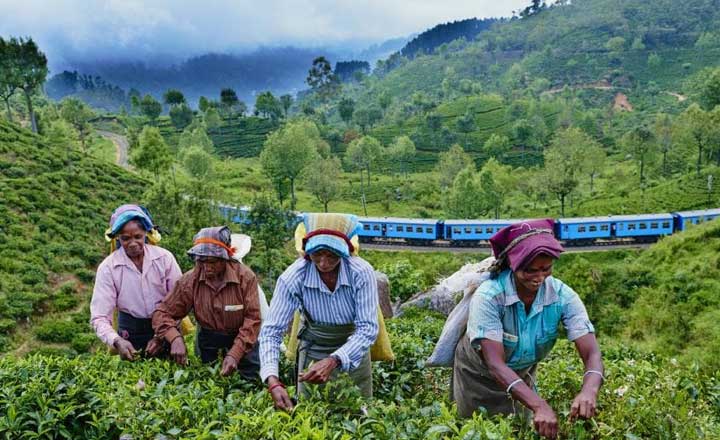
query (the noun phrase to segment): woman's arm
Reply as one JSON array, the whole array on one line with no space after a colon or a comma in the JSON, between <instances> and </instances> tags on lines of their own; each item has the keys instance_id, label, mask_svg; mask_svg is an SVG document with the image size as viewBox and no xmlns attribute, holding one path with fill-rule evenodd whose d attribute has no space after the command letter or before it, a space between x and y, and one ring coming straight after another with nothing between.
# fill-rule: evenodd
<instances>
[{"instance_id":1,"label":"woman's arm","mask_svg":"<svg viewBox=\"0 0 720 440\"><path fill-rule=\"evenodd\" d=\"M534 415L534 425L536 430L542 437L553 438L557 435L558 426L557 417L547 402L540 397L511 369L506 364L504 358L504 351L503 344L497 341L486 339L480 339L481 352L480 352L493 378L505 389L514 384L510 391L513 397L518 400L524 405L533 411Z\"/></svg>"},{"instance_id":2,"label":"woman's arm","mask_svg":"<svg viewBox=\"0 0 720 440\"><path fill-rule=\"evenodd\" d=\"M585 369L582 388L574 400L571 407L571 418L579 417L586 418L591 418L596 414L597 395L604 379L604 368L602 362L601 353L596 339L594 333L589 333L574 340L577 350L583 362Z\"/></svg>"}]
</instances>

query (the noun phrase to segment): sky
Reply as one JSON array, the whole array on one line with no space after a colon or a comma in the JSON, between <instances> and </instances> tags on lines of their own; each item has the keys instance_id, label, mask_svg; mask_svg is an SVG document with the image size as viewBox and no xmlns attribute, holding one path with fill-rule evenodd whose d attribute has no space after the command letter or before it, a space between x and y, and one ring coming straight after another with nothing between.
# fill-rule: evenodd
<instances>
[{"instance_id":1,"label":"sky","mask_svg":"<svg viewBox=\"0 0 720 440\"><path fill-rule=\"evenodd\" d=\"M247 52L262 46L330 47L360 49L370 44L423 31L437 24L458 19L507 16L529 4L529 0L297 0L146 0L0 0L0 36L32 36L47 55L51 66L60 66L73 60L111 59L136 60L182 59L209 52Z\"/></svg>"}]
</instances>

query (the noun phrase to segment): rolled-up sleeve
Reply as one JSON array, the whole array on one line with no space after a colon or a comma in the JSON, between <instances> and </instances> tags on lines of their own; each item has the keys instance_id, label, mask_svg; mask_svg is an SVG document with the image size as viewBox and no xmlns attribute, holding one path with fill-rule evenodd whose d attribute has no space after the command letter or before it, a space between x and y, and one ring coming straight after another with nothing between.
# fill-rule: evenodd
<instances>
[{"instance_id":1,"label":"rolled-up sleeve","mask_svg":"<svg viewBox=\"0 0 720 440\"><path fill-rule=\"evenodd\" d=\"M270 307L267 319L263 322L259 338L259 353L261 365L260 374L262 381L265 382L269 376L279 376L279 353L283 335L287 329L294 312L299 309L299 302L282 275L277 281Z\"/></svg>"},{"instance_id":2,"label":"rolled-up sleeve","mask_svg":"<svg viewBox=\"0 0 720 440\"><path fill-rule=\"evenodd\" d=\"M242 288L242 292L244 296L245 314L243 318L243 323L234 341L232 348L228 351L228 355L239 361L247 353L251 350L257 341L261 322L257 280L256 276L253 274L244 280Z\"/></svg>"},{"instance_id":3,"label":"rolled-up sleeve","mask_svg":"<svg viewBox=\"0 0 720 440\"><path fill-rule=\"evenodd\" d=\"M98 269L96 276L90 307L90 312L91 316L90 323L99 339L108 346L112 346L115 340L119 336L112 324L113 314L117 306L117 299L118 293L115 288L110 267L108 264L101 264Z\"/></svg>"},{"instance_id":4,"label":"rolled-up sleeve","mask_svg":"<svg viewBox=\"0 0 720 440\"><path fill-rule=\"evenodd\" d=\"M562 309L562 314L561 318L569 340L573 341L589 333L595 333L594 327L590 320L585 307L582 301L576 292L566 285L562 284L560 294Z\"/></svg>"},{"instance_id":5,"label":"rolled-up sleeve","mask_svg":"<svg viewBox=\"0 0 720 440\"><path fill-rule=\"evenodd\" d=\"M152 326L156 336L162 338L171 343L175 339L182 336L177 327L177 322L189 314L193 306L193 300L192 277L187 274L176 283L172 292L166 296L153 313L152 318Z\"/></svg>"},{"instance_id":6,"label":"rolled-up sleeve","mask_svg":"<svg viewBox=\"0 0 720 440\"><path fill-rule=\"evenodd\" d=\"M341 371L348 371L357 368L370 347L375 341L379 332L378 315L378 303L377 282L373 269L369 266L358 273L355 278L356 304L356 317L354 321L355 330L346 343L333 353L341 359Z\"/></svg>"},{"instance_id":7,"label":"rolled-up sleeve","mask_svg":"<svg viewBox=\"0 0 720 440\"><path fill-rule=\"evenodd\" d=\"M488 339L499 342L503 342L503 327L501 319L501 305L497 303L496 297L498 293L494 286L493 281L486 281L479 286L473 296L470 303L467 327L467 334L473 346L479 346L480 339Z\"/></svg>"}]
</instances>

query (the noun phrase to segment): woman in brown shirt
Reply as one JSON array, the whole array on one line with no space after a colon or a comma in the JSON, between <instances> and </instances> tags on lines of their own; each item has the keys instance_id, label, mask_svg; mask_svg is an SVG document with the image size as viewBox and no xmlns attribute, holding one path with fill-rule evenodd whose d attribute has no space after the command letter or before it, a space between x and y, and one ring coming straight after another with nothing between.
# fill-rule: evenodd
<instances>
[{"instance_id":1,"label":"woman in brown shirt","mask_svg":"<svg viewBox=\"0 0 720 440\"><path fill-rule=\"evenodd\" d=\"M221 375L226 376L237 370L247 379L258 379L259 365L257 342L261 322L257 288L257 278L249 268L232 259L234 249L230 247L231 233L228 227L202 228L194 237L194 246L187 252L195 260L195 267L182 276L171 293L163 300L154 313L152 323L156 334L171 343L171 357L181 365L187 364L187 352L184 341L176 327L177 320L182 319L192 310L199 325L195 349L198 356L207 364L223 356Z\"/></svg>"}]
</instances>

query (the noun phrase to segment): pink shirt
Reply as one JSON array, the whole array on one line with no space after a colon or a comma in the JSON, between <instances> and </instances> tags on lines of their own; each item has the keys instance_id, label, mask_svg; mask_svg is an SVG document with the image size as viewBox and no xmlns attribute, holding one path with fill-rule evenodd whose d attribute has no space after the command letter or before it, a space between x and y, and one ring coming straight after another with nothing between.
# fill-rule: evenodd
<instances>
[{"instance_id":1,"label":"pink shirt","mask_svg":"<svg viewBox=\"0 0 720 440\"><path fill-rule=\"evenodd\" d=\"M182 273L172 253L160 247L146 244L144 248L143 272L139 272L122 247L115 251L98 266L90 309L91 318L90 322L98 337L110 347L119 335L113 327L113 313L116 309L129 314L136 318L150 318L156 307L173 288Z\"/></svg>"}]
</instances>

